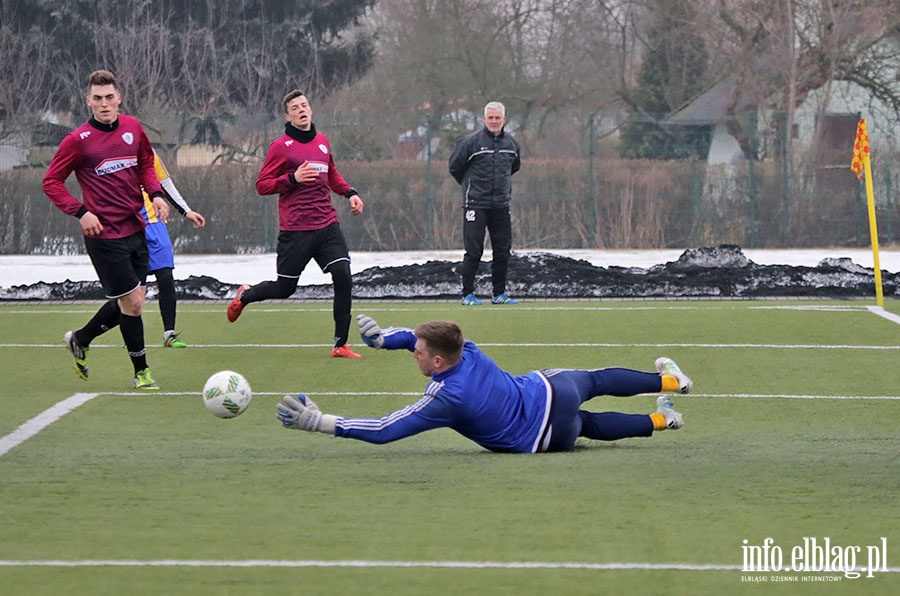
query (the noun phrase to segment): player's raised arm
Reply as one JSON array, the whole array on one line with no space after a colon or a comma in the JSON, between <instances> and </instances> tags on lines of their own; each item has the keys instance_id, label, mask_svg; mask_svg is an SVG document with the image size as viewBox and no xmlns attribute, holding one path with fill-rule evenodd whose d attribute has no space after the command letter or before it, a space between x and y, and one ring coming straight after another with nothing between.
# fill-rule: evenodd
<instances>
[{"instance_id":1,"label":"player's raised arm","mask_svg":"<svg viewBox=\"0 0 900 596\"><path fill-rule=\"evenodd\" d=\"M364 314L359 314L357 320L362 341L367 345L375 349L385 349L390 350L405 349L411 351L415 350L416 337L411 329L392 327L383 330L374 319Z\"/></svg>"},{"instance_id":2,"label":"player's raised arm","mask_svg":"<svg viewBox=\"0 0 900 596\"><path fill-rule=\"evenodd\" d=\"M366 345L375 349L381 349L384 344L384 337L381 329L375 320L366 315L360 314L357 318L358 325L360 330L361 338Z\"/></svg>"}]
</instances>

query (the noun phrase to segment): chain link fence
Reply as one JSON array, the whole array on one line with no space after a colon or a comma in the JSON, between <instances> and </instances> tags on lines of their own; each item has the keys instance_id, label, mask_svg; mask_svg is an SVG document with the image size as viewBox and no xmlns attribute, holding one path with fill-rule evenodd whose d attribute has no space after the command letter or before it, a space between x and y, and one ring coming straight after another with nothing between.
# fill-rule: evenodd
<instances>
[{"instance_id":1,"label":"chain link fence","mask_svg":"<svg viewBox=\"0 0 900 596\"><path fill-rule=\"evenodd\" d=\"M714 165L704 157L679 160L624 159L619 156L616 115L561 114L518 131L512 116L509 124L523 147L522 170L514 176L512 209L514 248L646 249L709 246L727 243L749 248L857 247L870 245L865 188L850 171L853 138L834 154L847 158L823 164L816 151L795 151L788 167L774 158ZM352 251L461 249L461 191L446 169L454 140L479 123L478 117L455 118L453 128L420 120L413 129L386 121L345 121L316 115L317 128L329 136L339 171L360 193L367 205L364 215L352 216L343 197L334 198ZM208 227L195 231L188 222L171 218L169 228L177 252L214 254L274 251L278 229L276 197L259 197L254 186L267 145L283 132L281 118L257 115L222 123L223 146L155 142L177 186L193 208L207 217ZM0 139L0 243L1 254L68 254L84 252L79 226L53 206L42 192L41 181L65 127L41 134L6 123L4 131L19 130ZM897 244L900 211L893 192L900 179L896 149L877 142L872 129L873 173L880 244ZM169 138L159 123L147 122L151 138ZM67 183L77 197L80 193L73 175Z\"/></svg>"}]
</instances>

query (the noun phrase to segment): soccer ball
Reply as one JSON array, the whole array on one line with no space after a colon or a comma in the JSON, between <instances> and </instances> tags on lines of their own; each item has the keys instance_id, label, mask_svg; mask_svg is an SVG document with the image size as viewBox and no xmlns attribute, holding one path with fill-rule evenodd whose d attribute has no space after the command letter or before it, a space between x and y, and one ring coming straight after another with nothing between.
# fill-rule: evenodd
<instances>
[{"instance_id":1,"label":"soccer ball","mask_svg":"<svg viewBox=\"0 0 900 596\"><path fill-rule=\"evenodd\" d=\"M249 405L252 397L251 387L247 381L241 374L231 371L221 371L214 374L206 381L202 394L204 405L211 413L220 418L233 418L245 411Z\"/></svg>"}]
</instances>

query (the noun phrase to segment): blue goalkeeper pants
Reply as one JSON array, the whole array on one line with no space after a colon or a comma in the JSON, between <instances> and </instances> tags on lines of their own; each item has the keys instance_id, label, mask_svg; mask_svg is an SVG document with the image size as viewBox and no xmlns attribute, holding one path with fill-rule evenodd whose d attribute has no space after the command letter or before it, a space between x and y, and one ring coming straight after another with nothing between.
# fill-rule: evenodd
<instances>
[{"instance_id":1,"label":"blue goalkeeper pants","mask_svg":"<svg viewBox=\"0 0 900 596\"><path fill-rule=\"evenodd\" d=\"M577 438L581 436L591 439L609 441L632 437L647 437L653 433L653 424L649 415L612 412L593 413L580 409L580 405L594 397L603 395L626 396L660 392L662 387L661 375L624 368L605 368L593 370L580 370L558 369L541 371L549 381L553 391L550 415L550 438L547 451L566 451L572 449Z\"/></svg>"}]
</instances>

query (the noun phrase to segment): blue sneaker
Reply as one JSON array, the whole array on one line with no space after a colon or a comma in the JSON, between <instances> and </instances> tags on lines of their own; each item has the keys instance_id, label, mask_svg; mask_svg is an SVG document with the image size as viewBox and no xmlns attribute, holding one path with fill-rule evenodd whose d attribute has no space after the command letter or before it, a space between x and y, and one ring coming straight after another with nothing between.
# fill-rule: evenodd
<instances>
[{"instance_id":1,"label":"blue sneaker","mask_svg":"<svg viewBox=\"0 0 900 596\"><path fill-rule=\"evenodd\" d=\"M482 305L482 301L478 300L474 293L471 293L462 298L461 304L464 306L477 306Z\"/></svg>"},{"instance_id":2,"label":"blue sneaker","mask_svg":"<svg viewBox=\"0 0 900 596\"><path fill-rule=\"evenodd\" d=\"M510 297L505 293L498 296L494 296L491 300L492 304L503 305L501 304L513 305L518 304L518 301Z\"/></svg>"}]
</instances>

